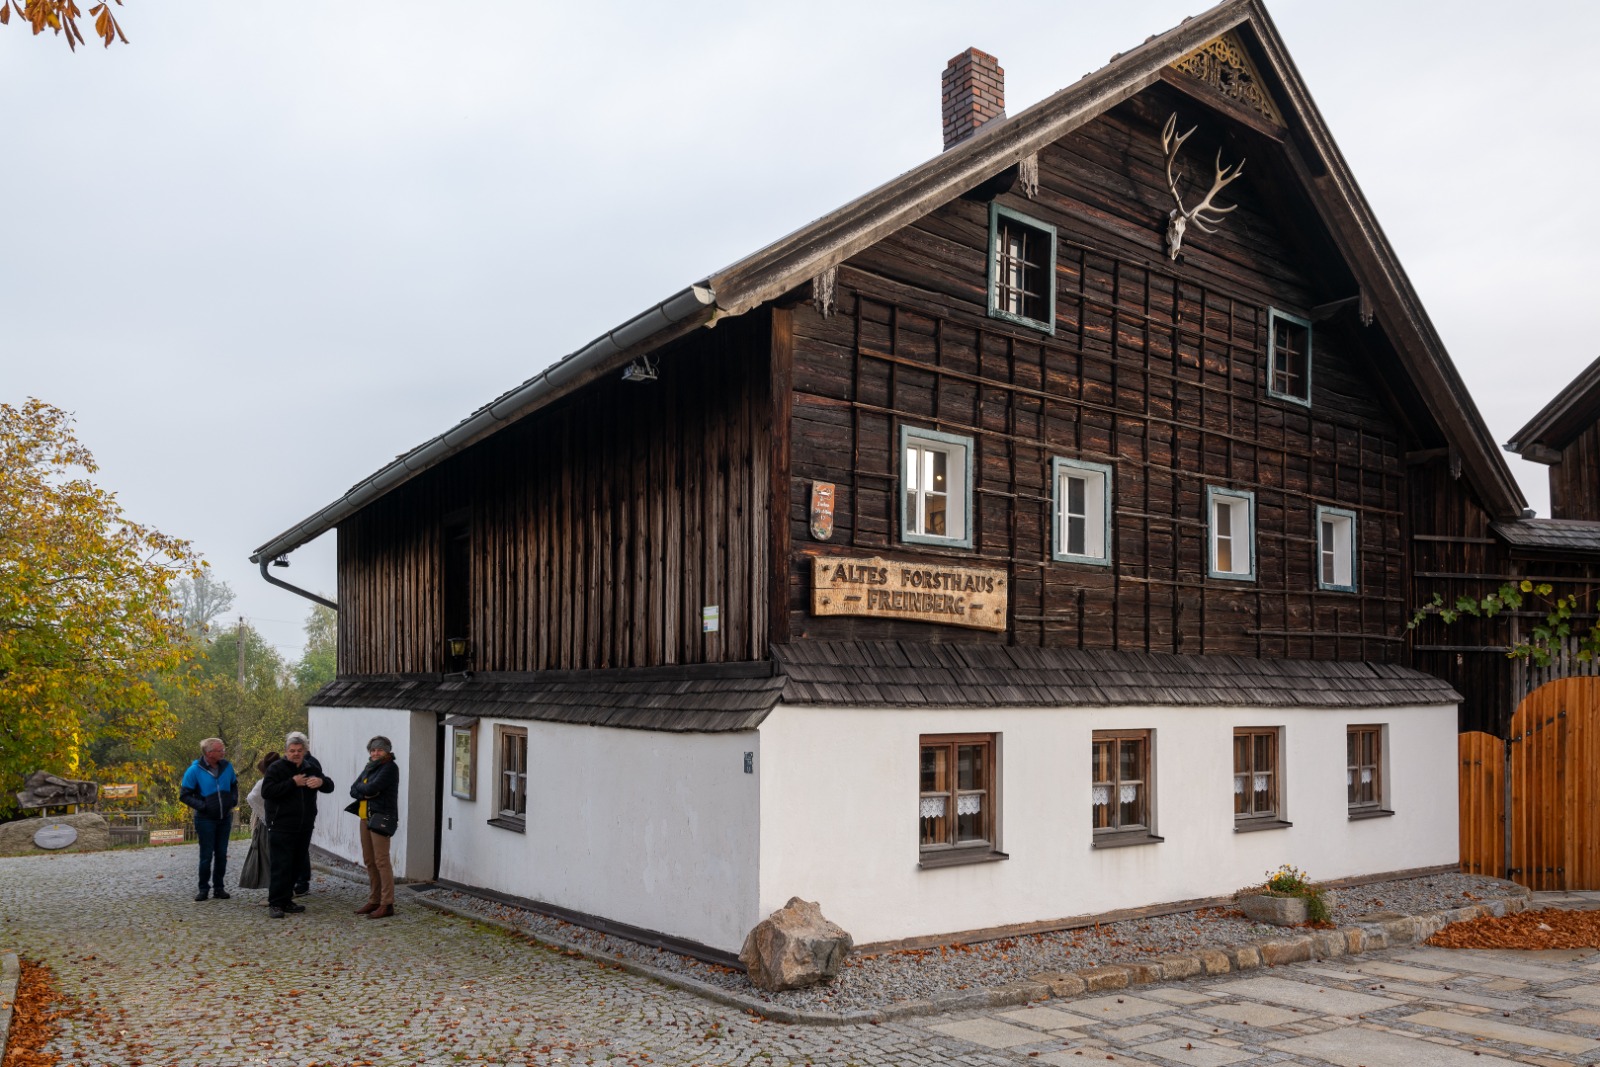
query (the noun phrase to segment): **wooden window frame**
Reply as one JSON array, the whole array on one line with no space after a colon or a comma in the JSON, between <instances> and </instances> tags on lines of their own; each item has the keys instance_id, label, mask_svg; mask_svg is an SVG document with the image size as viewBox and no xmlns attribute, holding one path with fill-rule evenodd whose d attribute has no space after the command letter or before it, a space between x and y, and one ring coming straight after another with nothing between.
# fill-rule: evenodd
<instances>
[{"instance_id":1,"label":"wooden window frame","mask_svg":"<svg viewBox=\"0 0 1600 1067\"><path fill-rule=\"evenodd\" d=\"M1156 835L1155 756L1156 731L1149 729L1119 730L1095 730L1092 735L1091 764L1091 810L1092 846L1096 848L1116 847L1161 842L1162 838ZM1120 791L1128 783L1142 786L1142 822L1126 825L1121 824ZM1121 744L1134 741L1143 744L1142 778L1124 779L1121 773ZM1105 826L1096 825L1096 809L1101 806L1094 803L1093 791L1104 786L1110 795L1106 806L1110 822ZM1108 780L1098 776L1099 762L1096 751L1101 744L1111 744L1113 748L1109 763L1112 776ZM1118 803L1109 802L1111 795L1117 797Z\"/></svg>"},{"instance_id":2,"label":"wooden window frame","mask_svg":"<svg viewBox=\"0 0 1600 1067\"><path fill-rule=\"evenodd\" d=\"M1206 492L1207 565L1209 578L1236 581L1256 581L1257 574L1255 493L1208 485ZM1224 537L1228 542L1231 563L1236 562L1240 549L1239 542L1243 540L1247 569L1242 571L1236 569L1220 570L1220 543ZM1220 531L1217 508L1219 504L1227 504L1230 510L1229 530ZM1237 527L1241 514L1246 528L1241 535Z\"/></svg>"},{"instance_id":3,"label":"wooden window frame","mask_svg":"<svg viewBox=\"0 0 1600 1067\"><path fill-rule=\"evenodd\" d=\"M970 549L973 545L973 530L975 443L973 438L912 426L902 426L900 433L899 465L900 539L903 543L932 545ZM923 506L925 499L934 495L932 490L923 488L916 471L907 467L918 461L911 453L915 447L918 454L941 452L946 456L945 514L947 530L953 518L960 521L961 529L952 534L935 534L926 532L926 516ZM954 461L959 463L959 470L953 471Z\"/></svg>"},{"instance_id":4,"label":"wooden window frame","mask_svg":"<svg viewBox=\"0 0 1600 1067\"><path fill-rule=\"evenodd\" d=\"M1000 818L999 735L994 733L967 733L963 734L926 734L919 737L918 757L919 797L918 837L920 866L928 868L1001 860L1008 858L999 848ZM978 795L983 797L980 808L983 818L981 837L964 841L959 839L959 821L948 814L942 817L947 825L945 840L930 843L924 840L922 807L928 800L945 797L958 808L961 795ZM960 747L983 745L987 775L982 788L962 790L956 778ZM927 749L947 750L947 765L951 778L948 789L929 791L922 790L922 758Z\"/></svg>"},{"instance_id":5,"label":"wooden window frame","mask_svg":"<svg viewBox=\"0 0 1600 1067\"><path fill-rule=\"evenodd\" d=\"M1309 320L1279 309L1269 307L1269 349L1267 391L1270 396L1309 408L1312 403L1313 325ZM1304 341L1303 394L1293 391L1294 376L1290 369L1281 366L1280 347L1280 339L1289 333L1280 329L1281 322L1303 332Z\"/></svg>"},{"instance_id":6,"label":"wooden window frame","mask_svg":"<svg viewBox=\"0 0 1600 1067\"><path fill-rule=\"evenodd\" d=\"M497 725L495 729L494 769L495 773L494 799L496 814L488 820L492 825L525 833L529 771L529 738L527 728ZM516 746L519 741L522 758L520 772L507 766L507 745ZM507 807L508 774L517 774L520 793L511 796L511 807ZM517 810L517 799L521 800L521 811Z\"/></svg>"},{"instance_id":7,"label":"wooden window frame","mask_svg":"<svg viewBox=\"0 0 1600 1067\"><path fill-rule=\"evenodd\" d=\"M1055 227L992 201L989 209L988 313L991 317L1051 334L1055 333L1056 297L1057 231ZM1020 283L1024 301L1030 296L1040 300L1042 316L1036 317L1009 308L1015 287L1007 279L1009 257L1001 242L1008 233L1017 230L1038 237L1041 252L1038 263L1023 259L1024 267L1040 272L1033 283L1038 285L1038 291L1029 291L1029 272L1025 269Z\"/></svg>"},{"instance_id":8,"label":"wooden window frame","mask_svg":"<svg viewBox=\"0 0 1600 1067\"><path fill-rule=\"evenodd\" d=\"M1282 828L1292 825L1285 819L1282 765L1283 729L1274 727L1235 727L1232 734L1233 792L1235 799L1235 831ZM1261 773L1268 774L1270 799L1265 810L1256 810L1254 780ZM1263 772L1258 764L1258 739L1266 739L1268 744L1267 769ZM1246 750L1249 766L1241 770L1239 763L1238 741L1247 740ZM1239 811L1240 796L1246 797L1249 810Z\"/></svg>"},{"instance_id":9,"label":"wooden window frame","mask_svg":"<svg viewBox=\"0 0 1600 1067\"><path fill-rule=\"evenodd\" d=\"M1353 593L1357 591L1357 543L1358 517L1353 510L1319 506L1316 511L1316 531L1317 551L1316 570L1318 589L1326 591ZM1346 571L1347 582L1338 582L1338 571L1341 561ZM1330 581L1327 576L1327 564L1331 561L1334 566L1334 578ZM1333 527L1334 544L1328 545L1329 526Z\"/></svg>"},{"instance_id":10,"label":"wooden window frame","mask_svg":"<svg viewBox=\"0 0 1600 1067\"><path fill-rule=\"evenodd\" d=\"M1052 461L1052 558L1056 561L1109 567L1112 557L1113 467L1106 464L1056 457ZM1072 552L1069 545L1068 480L1075 477L1084 479L1086 485L1097 484L1098 488L1092 493L1086 491L1084 522L1086 530L1085 552ZM1087 534L1091 529L1099 535L1099 552L1088 551L1093 546Z\"/></svg>"},{"instance_id":11,"label":"wooden window frame","mask_svg":"<svg viewBox=\"0 0 1600 1067\"><path fill-rule=\"evenodd\" d=\"M1349 818L1356 819L1392 815L1386 804L1387 776L1384 771L1386 756L1387 726L1383 724L1348 724L1347 729L1347 801ZM1361 799L1356 796L1358 783L1363 783L1362 773L1369 771L1371 775L1370 799ZM1372 737L1370 761L1364 761L1359 746L1360 737Z\"/></svg>"},{"instance_id":12,"label":"wooden window frame","mask_svg":"<svg viewBox=\"0 0 1600 1067\"><path fill-rule=\"evenodd\" d=\"M460 725L452 726L451 757L451 795L462 800L475 801L478 768L477 755L478 728L476 723L469 726ZM459 784L465 779L464 790Z\"/></svg>"}]
</instances>

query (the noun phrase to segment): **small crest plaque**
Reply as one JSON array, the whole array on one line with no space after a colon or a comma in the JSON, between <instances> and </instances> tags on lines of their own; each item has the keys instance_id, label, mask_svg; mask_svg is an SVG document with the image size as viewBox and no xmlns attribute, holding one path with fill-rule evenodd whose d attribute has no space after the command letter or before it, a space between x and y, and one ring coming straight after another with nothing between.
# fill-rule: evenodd
<instances>
[{"instance_id":1,"label":"small crest plaque","mask_svg":"<svg viewBox=\"0 0 1600 1067\"><path fill-rule=\"evenodd\" d=\"M814 481L811 487L810 520L810 530L813 538L825 542L831 538L834 528L834 511L835 487L833 483Z\"/></svg>"}]
</instances>

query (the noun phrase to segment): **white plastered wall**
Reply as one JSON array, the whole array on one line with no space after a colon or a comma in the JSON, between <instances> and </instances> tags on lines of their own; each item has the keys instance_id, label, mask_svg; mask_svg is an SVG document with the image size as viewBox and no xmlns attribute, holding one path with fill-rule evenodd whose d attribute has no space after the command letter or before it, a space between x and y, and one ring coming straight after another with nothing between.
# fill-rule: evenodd
<instances>
[{"instance_id":1,"label":"white plastered wall","mask_svg":"<svg viewBox=\"0 0 1600 1067\"><path fill-rule=\"evenodd\" d=\"M367 762L366 742L378 734L390 738L401 775L399 830L391 842L391 862L397 877L413 880L432 880L437 731L435 713L402 710L311 707L309 714L310 747L335 785L334 793L320 795L314 844L344 859L360 864L359 819L343 810L351 801L348 788Z\"/></svg>"},{"instance_id":2,"label":"white plastered wall","mask_svg":"<svg viewBox=\"0 0 1600 1067\"><path fill-rule=\"evenodd\" d=\"M1364 710L1142 708L933 710L778 707L761 726L761 916L796 896L820 902L823 912L862 943L993 927L1227 894L1290 862L1322 880L1457 862L1456 708L1452 705ZM919 867L917 807L920 734L993 733L999 737L1000 845L1008 860L925 870ZM1154 828L1160 843L1112 849L1092 848L1090 765L1092 734L1097 728L1154 730ZM1261 726L1282 728L1282 794L1287 828L1236 834L1232 810L1232 730ZM1386 723L1387 817L1350 821L1346 798L1346 726Z\"/></svg>"},{"instance_id":3,"label":"white plastered wall","mask_svg":"<svg viewBox=\"0 0 1600 1067\"><path fill-rule=\"evenodd\" d=\"M759 775L744 773L744 753L756 751L756 733L685 734L539 722L483 719L477 727L476 799L464 800L451 795L447 765L440 878L554 905L733 952L738 952L756 914L759 818ZM525 833L489 824L497 812L496 725L527 729L529 771ZM452 730L447 730L446 755L453 750Z\"/></svg>"}]
</instances>

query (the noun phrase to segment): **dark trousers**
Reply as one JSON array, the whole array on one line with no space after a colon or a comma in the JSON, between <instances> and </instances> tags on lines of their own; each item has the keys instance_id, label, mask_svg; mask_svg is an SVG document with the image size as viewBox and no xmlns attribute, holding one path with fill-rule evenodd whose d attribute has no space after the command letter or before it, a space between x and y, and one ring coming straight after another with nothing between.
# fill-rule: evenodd
<instances>
[{"instance_id":1,"label":"dark trousers","mask_svg":"<svg viewBox=\"0 0 1600 1067\"><path fill-rule=\"evenodd\" d=\"M203 892L211 889L224 890L227 864L227 853L232 822L231 815L220 819L196 816L194 820L199 849L198 888Z\"/></svg>"},{"instance_id":2,"label":"dark trousers","mask_svg":"<svg viewBox=\"0 0 1600 1067\"><path fill-rule=\"evenodd\" d=\"M305 837L305 845L298 856L294 873L294 885L297 890L308 891L311 879L312 870L309 846L312 834L308 833Z\"/></svg>"},{"instance_id":3,"label":"dark trousers","mask_svg":"<svg viewBox=\"0 0 1600 1067\"><path fill-rule=\"evenodd\" d=\"M270 873L269 877L268 900L269 905L279 907L293 903L293 890L300 857L309 855L310 832L301 832L270 830L269 835Z\"/></svg>"}]
</instances>

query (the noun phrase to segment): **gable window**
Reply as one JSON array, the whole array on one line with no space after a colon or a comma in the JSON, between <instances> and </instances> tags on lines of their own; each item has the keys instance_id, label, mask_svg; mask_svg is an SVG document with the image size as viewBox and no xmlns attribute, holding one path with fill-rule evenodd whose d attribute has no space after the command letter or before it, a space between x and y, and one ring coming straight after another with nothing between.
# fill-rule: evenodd
<instances>
[{"instance_id":1,"label":"gable window","mask_svg":"<svg viewBox=\"0 0 1600 1067\"><path fill-rule=\"evenodd\" d=\"M996 850L996 736L992 734L925 735L920 738L919 782L919 843L923 866L1006 858Z\"/></svg>"},{"instance_id":2,"label":"gable window","mask_svg":"<svg viewBox=\"0 0 1600 1067\"><path fill-rule=\"evenodd\" d=\"M1056 231L1054 227L992 202L990 206L990 227L988 301L990 316L1054 334Z\"/></svg>"},{"instance_id":3,"label":"gable window","mask_svg":"<svg viewBox=\"0 0 1600 1067\"><path fill-rule=\"evenodd\" d=\"M1095 847L1160 841L1151 832L1151 752L1153 733L1147 730L1094 731L1092 749L1091 801L1092 821Z\"/></svg>"},{"instance_id":4,"label":"gable window","mask_svg":"<svg viewBox=\"0 0 1600 1067\"><path fill-rule=\"evenodd\" d=\"M520 831L524 829L527 805L528 759L528 731L523 728L501 726L496 728L496 763L497 777L495 792L498 815L489 821L495 825Z\"/></svg>"},{"instance_id":5,"label":"gable window","mask_svg":"<svg viewBox=\"0 0 1600 1067\"><path fill-rule=\"evenodd\" d=\"M1109 465L1057 458L1052 462L1054 487L1054 541L1053 558L1058 561L1105 565L1110 563L1110 510L1112 469Z\"/></svg>"},{"instance_id":6,"label":"gable window","mask_svg":"<svg viewBox=\"0 0 1600 1067\"><path fill-rule=\"evenodd\" d=\"M1317 511L1318 539L1318 587L1325 590L1352 592L1356 591L1355 572L1355 533L1356 517L1354 512L1342 509L1319 507Z\"/></svg>"},{"instance_id":7,"label":"gable window","mask_svg":"<svg viewBox=\"0 0 1600 1067\"><path fill-rule=\"evenodd\" d=\"M1312 325L1310 321L1276 309L1269 309L1269 359L1268 392L1272 396L1309 406L1311 402L1311 355Z\"/></svg>"},{"instance_id":8,"label":"gable window","mask_svg":"<svg viewBox=\"0 0 1600 1067\"><path fill-rule=\"evenodd\" d=\"M1209 536L1209 577L1251 581L1255 579L1254 517L1254 494L1246 491L1207 487L1207 501Z\"/></svg>"},{"instance_id":9,"label":"gable window","mask_svg":"<svg viewBox=\"0 0 1600 1067\"><path fill-rule=\"evenodd\" d=\"M910 543L937 544L971 548L972 470L973 439L912 427L901 427L902 480L901 521L902 540Z\"/></svg>"},{"instance_id":10,"label":"gable window","mask_svg":"<svg viewBox=\"0 0 1600 1067\"><path fill-rule=\"evenodd\" d=\"M1236 830L1266 829L1291 825L1282 819L1279 765L1280 730L1273 727L1235 728L1233 739L1233 793Z\"/></svg>"},{"instance_id":11,"label":"gable window","mask_svg":"<svg viewBox=\"0 0 1600 1067\"><path fill-rule=\"evenodd\" d=\"M1352 725L1347 727L1347 798L1350 819L1391 814L1384 806L1386 784L1383 773L1383 747L1385 728L1381 725Z\"/></svg>"}]
</instances>

